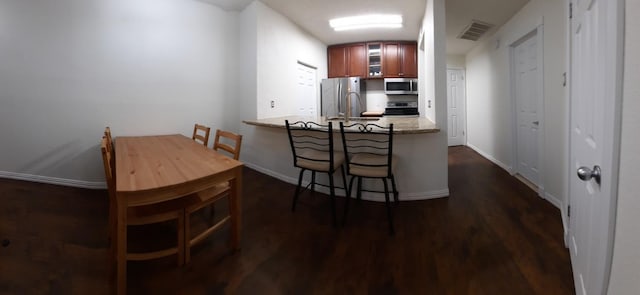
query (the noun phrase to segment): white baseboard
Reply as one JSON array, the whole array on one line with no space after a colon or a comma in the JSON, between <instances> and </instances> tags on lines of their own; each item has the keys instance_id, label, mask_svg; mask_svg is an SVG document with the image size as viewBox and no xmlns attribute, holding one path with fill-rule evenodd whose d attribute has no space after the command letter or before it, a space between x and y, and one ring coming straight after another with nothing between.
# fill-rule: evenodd
<instances>
[{"instance_id":1,"label":"white baseboard","mask_svg":"<svg viewBox=\"0 0 640 295\"><path fill-rule=\"evenodd\" d=\"M106 189L107 187L106 182L93 182L77 180L60 178L27 174L3 171L0 171L0 178L4 178L11 179L28 181L40 183L52 184L57 185L90 189Z\"/></svg>"},{"instance_id":2,"label":"white baseboard","mask_svg":"<svg viewBox=\"0 0 640 295\"><path fill-rule=\"evenodd\" d=\"M561 200L547 192L546 194L545 192L544 198L557 208L563 211L563 208Z\"/></svg>"},{"instance_id":3,"label":"white baseboard","mask_svg":"<svg viewBox=\"0 0 640 295\"><path fill-rule=\"evenodd\" d=\"M562 209L561 207L561 215L564 233L565 248L566 247L568 248L569 235L568 226L569 226L567 217L567 213L566 211L567 209L564 205Z\"/></svg>"},{"instance_id":4,"label":"white baseboard","mask_svg":"<svg viewBox=\"0 0 640 295\"><path fill-rule=\"evenodd\" d=\"M297 179L276 172L248 162L243 162L244 166L273 177L285 182L293 184L297 184Z\"/></svg>"},{"instance_id":5,"label":"white baseboard","mask_svg":"<svg viewBox=\"0 0 640 295\"><path fill-rule=\"evenodd\" d=\"M405 201L422 200L440 198L449 196L449 188L445 189L425 192L411 193L406 194L400 193L399 198L400 201ZM297 185L297 179L273 171L250 163L244 162L245 166L288 183L295 185ZM385 201L384 194L378 193L363 192L362 199L372 201L383 202ZM329 195L329 191L328 187L316 186L316 191L322 192ZM336 195L339 196L344 197L344 189L336 189ZM306 185L310 182L306 181L302 185Z\"/></svg>"},{"instance_id":6,"label":"white baseboard","mask_svg":"<svg viewBox=\"0 0 640 295\"><path fill-rule=\"evenodd\" d=\"M467 143L467 146L475 151L485 158L502 168L508 172L509 174L513 175L512 168L509 166L499 161L492 156L487 153L483 151L479 148L473 145L474 144Z\"/></svg>"},{"instance_id":7,"label":"white baseboard","mask_svg":"<svg viewBox=\"0 0 640 295\"><path fill-rule=\"evenodd\" d=\"M560 199L548 193L545 193L545 199L560 210L565 240L565 242L567 241L568 231L567 209L566 207Z\"/></svg>"},{"instance_id":8,"label":"white baseboard","mask_svg":"<svg viewBox=\"0 0 640 295\"><path fill-rule=\"evenodd\" d=\"M252 169L264 174L271 176L280 180L291 184L296 185L298 181L297 178L290 177L280 173L262 167L251 163L244 162L245 166ZM328 187L316 186L316 191L324 193L329 194L329 190ZM336 189L336 195L344 197L345 194L343 189L339 188L341 189ZM303 180L303 186L309 185L309 181Z\"/></svg>"}]
</instances>

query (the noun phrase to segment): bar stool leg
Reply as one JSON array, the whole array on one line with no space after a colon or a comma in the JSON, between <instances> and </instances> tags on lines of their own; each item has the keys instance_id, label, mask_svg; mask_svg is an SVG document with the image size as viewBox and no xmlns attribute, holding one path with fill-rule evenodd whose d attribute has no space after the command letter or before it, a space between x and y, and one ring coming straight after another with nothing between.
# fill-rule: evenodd
<instances>
[{"instance_id":1,"label":"bar stool leg","mask_svg":"<svg viewBox=\"0 0 640 295\"><path fill-rule=\"evenodd\" d=\"M398 205L399 203L399 197L398 199L399 193L396 188L395 177L392 173L391 177L391 180L394 197L395 204Z\"/></svg>"},{"instance_id":2,"label":"bar stool leg","mask_svg":"<svg viewBox=\"0 0 640 295\"><path fill-rule=\"evenodd\" d=\"M337 227L335 201L336 197L335 194L335 190L333 177L333 173L329 172L328 175L329 175L330 191L331 204L332 216L332 224L334 228Z\"/></svg>"},{"instance_id":3,"label":"bar stool leg","mask_svg":"<svg viewBox=\"0 0 640 295\"><path fill-rule=\"evenodd\" d=\"M390 200L388 186L386 179L387 178L382 178L382 180L384 184L385 196L385 200L388 218L389 230L390 235L394 236L394 229L393 225L392 214L390 204Z\"/></svg>"},{"instance_id":4,"label":"bar stool leg","mask_svg":"<svg viewBox=\"0 0 640 295\"><path fill-rule=\"evenodd\" d=\"M344 187L345 195L346 196L348 196L350 192L349 193L349 188L347 187L346 178L346 173L343 166L341 166L341 169L340 169L342 177Z\"/></svg>"},{"instance_id":5,"label":"bar stool leg","mask_svg":"<svg viewBox=\"0 0 640 295\"><path fill-rule=\"evenodd\" d=\"M296 203L299 196L302 180L305 169L301 169L299 175L298 183L295 191L292 206L292 212L296 211L295 210Z\"/></svg>"},{"instance_id":6,"label":"bar stool leg","mask_svg":"<svg viewBox=\"0 0 640 295\"><path fill-rule=\"evenodd\" d=\"M358 176L357 191L357 196L356 196L359 203L361 201L362 189L362 177Z\"/></svg>"},{"instance_id":7,"label":"bar stool leg","mask_svg":"<svg viewBox=\"0 0 640 295\"><path fill-rule=\"evenodd\" d=\"M316 171L312 171L311 189L311 192L314 193L315 191L315 187Z\"/></svg>"},{"instance_id":8,"label":"bar stool leg","mask_svg":"<svg viewBox=\"0 0 640 295\"><path fill-rule=\"evenodd\" d=\"M342 225L344 226L346 224L346 220L347 214L349 207L350 194L352 191L352 187L355 176L352 176L349 183L348 189L346 189L347 192L345 198L346 196L345 205L345 209L344 209ZM345 186L346 188L346 184L345 182Z\"/></svg>"}]
</instances>

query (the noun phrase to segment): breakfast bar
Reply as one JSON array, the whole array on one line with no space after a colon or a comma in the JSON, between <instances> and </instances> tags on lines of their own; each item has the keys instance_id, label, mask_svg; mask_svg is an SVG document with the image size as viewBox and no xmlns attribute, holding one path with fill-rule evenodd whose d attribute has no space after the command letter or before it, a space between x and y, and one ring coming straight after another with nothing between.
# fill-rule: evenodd
<instances>
[{"instance_id":1,"label":"breakfast bar","mask_svg":"<svg viewBox=\"0 0 640 295\"><path fill-rule=\"evenodd\" d=\"M429 199L448 196L449 192L446 179L439 171L446 171L446 167L439 167L447 162L441 161L433 156L438 149L447 148L438 143L437 137L446 136L432 121L424 117L382 117L380 118L351 118L347 123L369 123L385 126L394 123L394 154L397 160L396 178L401 201ZM285 124L285 120L292 122L300 121L324 124L333 121L334 138L337 150L342 150L339 127L339 122L344 120L328 120L324 117L285 116L281 117L251 120L244 120L243 133L248 134L247 144L244 148L248 156L244 159L247 166L290 183L296 183L297 171L292 164L292 157ZM383 201L385 197L381 194L364 192L363 199L378 201ZM366 185L375 188L382 185L378 182L372 181ZM339 189L336 194L344 195L343 191ZM328 183L327 179L320 178L321 182Z\"/></svg>"},{"instance_id":2,"label":"breakfast bar","mask_svg":"<svg viewBox=\"0 0 640 295\"><path fill-rule=\"evenodd\" d=\"M243 123L257 126L281 128L285 128L285 120L292 122L298 121L313 122L320 124L325 125L329 122L333 122L334 129L339 130L339 122L344 122L348 124L359 122L364 124L369 123L385 126L394 123L394 134L410 134L431 133L435 133L440 131L432 121L424 117L366 117L350 118L350 120L345 122L343 119L328 119L325 117L288 116L284 117L272 118L256 120L244 120Z\"/></svg>"}]
</instances>

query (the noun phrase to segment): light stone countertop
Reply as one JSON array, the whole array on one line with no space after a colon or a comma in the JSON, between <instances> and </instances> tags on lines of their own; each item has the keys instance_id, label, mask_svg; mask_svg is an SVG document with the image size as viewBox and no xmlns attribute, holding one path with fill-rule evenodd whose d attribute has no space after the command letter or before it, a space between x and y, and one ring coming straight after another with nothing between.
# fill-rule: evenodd
<instances>
[{"instance_id":1,"label":"light stone countertop","mask_svg":"<svg viewBox=\"0 0 640 295\"><path fill-rule=\"evenodd\" d=\"M370 123L382 126L387 126L392 123L394 124L394 134L408 134L431 133L439 132L441 130L432 121L424 117L395 117L370 118L366 120L349 120L346 124L361 123L365 124ZM257 126L279 128L286 128L285 124L285 120L289 120L290 123L300 121L309 122L313 122L324 125L329 122L333 122L333 130L339 130L339 122L344 120L328 120L324 117L287 116L285 117L281 117L261 119L251 120L243 120L243 123Z\"/></svg>"}]
</instances>

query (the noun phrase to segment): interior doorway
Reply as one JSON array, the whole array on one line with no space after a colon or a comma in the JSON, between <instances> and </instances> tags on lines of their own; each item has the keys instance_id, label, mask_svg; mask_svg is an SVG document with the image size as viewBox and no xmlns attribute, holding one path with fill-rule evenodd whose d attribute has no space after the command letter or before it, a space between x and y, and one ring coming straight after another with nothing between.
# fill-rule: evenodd
<instances>
[{"instance_id":1,"label":"interior doorway","mask_svg":"<svg viewBox=\"0 0 640 295\"><path fill-rule=\"evenodd\" d=\"M447 89L448 111L448 146L466 145L466 103L465 80L465 74L463 68L447 68Z\"/></svg>"},{"instance_id":2,"label":"interior doorway","mask_svg":"<svg viewBox=\"0 0 640 295\"><path fill-rule=\"evenodd\" d=\"M512 84L514 112L514 174L523 178L525 182L536 189L541 193L542 188L541 175L541 156L543 136L543 98L542 43L542 24L512 44L510 48L512 65Z\"/></svg>"},{"instance_id":3,"label":"interior doorway","mask_svg":"<svg viewBox=\"0 0 640 295\"><path fill-rule=\"evenodd\" d=\"M311 66L298 61L297 66L297 83L296 112L298 116L307 116L316 117L318 114L318 97L316 67Z\"/></svg>"}]
</instances>

